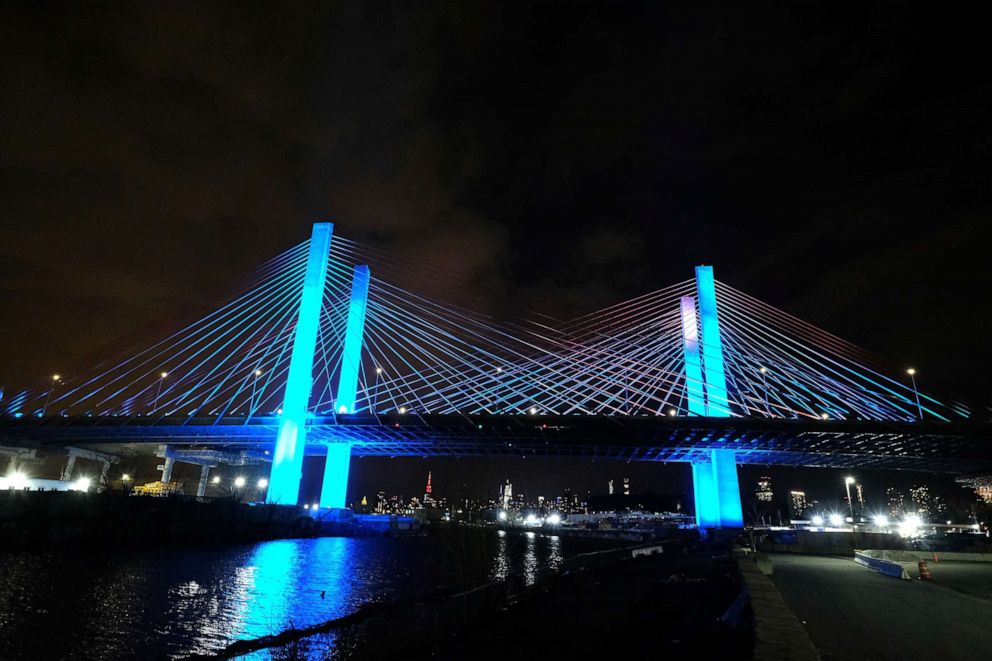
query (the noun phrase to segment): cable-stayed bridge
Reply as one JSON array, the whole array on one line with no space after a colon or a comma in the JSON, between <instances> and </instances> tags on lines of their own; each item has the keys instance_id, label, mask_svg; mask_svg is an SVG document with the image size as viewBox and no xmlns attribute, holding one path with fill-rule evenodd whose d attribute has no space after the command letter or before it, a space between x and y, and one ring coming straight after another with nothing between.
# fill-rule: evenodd
<instances>
[{"instance_id":1,"label":"cable-stayed bridge","mask_svg":"<svg viewBox=\"0 0 992 661\"><path fill-rule=\"evenodd\" d=\"M210 465L247 458L272 462L268 501L296 504L304 454L327 455L322 505L343 507L350 456L551 455L630 461L683 461L693 464L697 517L702 525L738 525L741 517L736 463L924 469L959 473L992 470L988 410L948 395L917 389L914 374L714 279L711 267L698 267L693 278L563 323L537 314L520 323L504 323L477 311L444 303L430 292L466 286L454 274L410 262L334 235L330 223L318 223L311 238L259 266L239 292L185 326L165 332L155 324L114 342L38 385L1 400L0 434L6 441L36 443L157 443L166 445L167 471L175 459L204 465L202 488ZM403 288L413 271L424 286Z\"/></svg>"}]
</instances>

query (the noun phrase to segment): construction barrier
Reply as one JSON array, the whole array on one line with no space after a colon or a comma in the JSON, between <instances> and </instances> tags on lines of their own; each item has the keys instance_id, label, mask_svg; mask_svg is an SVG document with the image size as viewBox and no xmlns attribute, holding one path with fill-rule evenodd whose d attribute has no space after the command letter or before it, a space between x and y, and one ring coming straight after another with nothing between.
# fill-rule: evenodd
<instances>
[{"instance_id":1,"label":"construction barrier","mask_svg":"<svg viewBox=\"0 0 992 661\"><path fill-rule=\"evenodd\" d=\"M933 579L927 564L927 561L921 559L918 563L919 579L928 581Z\"/></svg>"},{"instance_id":2,"label":"construction barrier","mask_svg":"<svg viewBox=\"0 0 992 661\"><path fill-rule=\"evenodd\" d=\"M856 550L854 559L856 563L883 574L895 578L906 580L910 580L910 577L901 564L891 561L872 557Z\"/></svg>"}]
</instances>

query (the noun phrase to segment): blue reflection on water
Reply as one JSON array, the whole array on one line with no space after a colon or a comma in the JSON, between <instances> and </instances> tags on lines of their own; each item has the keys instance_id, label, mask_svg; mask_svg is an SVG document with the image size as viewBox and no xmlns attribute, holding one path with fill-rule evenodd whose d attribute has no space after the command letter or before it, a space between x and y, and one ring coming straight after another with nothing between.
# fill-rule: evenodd
<instances>
[{"instance_id":1,"label":"blue reflection on water","mask_svg":"<svg viewBox=\"0 0 992 661\"><path fill-rule=\"evenodd\" d=\"M82 654L90 659L161 658L216 652L234 641L275 634L290 627L306 627L351 613L362 603L423 593L455 578L444 573L458 569L445 564L442 547L430 538L390 539L317 538L281 540L245 545L191 549L82 551L0 553L0 659L64 658ZM500 533L490 563L490 577L499 578L518 573L529 584L543 567L555 567L564 555L560 538ZM578 540L568 540L572 552L586 551Z\"/></svg>"},{"instance_id":2,"label":"blue reflection on water","mask_svg":"<svg viewBox=\"0 0 992 661\"><path fill-rule=\"evenodd\" d=\"M351 609L352 582L347 573L350 564L359 559L354 557L354 540L342 538L319 538L308 545L305 557L301 557L300 540L282 540L260 544L247 567L242 568L245 593L238 597L240 607L235 619L237 623L236 634L238 638L256 638L292 627L300 628L347 614Z\"/></svg>"}]
</instances>

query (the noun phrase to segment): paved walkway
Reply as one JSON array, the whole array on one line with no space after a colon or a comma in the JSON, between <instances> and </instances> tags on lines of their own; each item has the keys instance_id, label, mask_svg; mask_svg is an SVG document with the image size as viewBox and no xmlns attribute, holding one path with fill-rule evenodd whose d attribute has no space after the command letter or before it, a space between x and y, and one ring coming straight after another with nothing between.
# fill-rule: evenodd
<instances>
[{"instance_id":1,"label":"paved walkway","mask_svg":"<svg viewBox=\"0 0 992 661\"><path fill-rule=\"evenodd\" d=\"M990 569L985 565L963 566L958 563L944 567L930 565L936 579L934 583L899 580L884 576L856 564L850 559L774 554L772 579L797 617L806 627L812 641L825 661L857 659L869 660L992 659L992 601L953 590L940 584L941 573L959 587L973 580L976 585L983 585Z\"/></svg>"}]
</instances>

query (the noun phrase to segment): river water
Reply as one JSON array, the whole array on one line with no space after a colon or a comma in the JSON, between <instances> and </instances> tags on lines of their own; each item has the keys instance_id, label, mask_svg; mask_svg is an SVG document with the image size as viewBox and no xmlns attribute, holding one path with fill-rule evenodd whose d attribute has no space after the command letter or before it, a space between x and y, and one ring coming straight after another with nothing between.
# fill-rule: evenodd
<instances>
[{"instance_id":1,"label":"river water","mask_svg":"<svg viewBox=\"0 0 992 661\"><path fill-rule=\"evenodd\" d=\"M0 659L72 659L173 658L216 651L237 640L255 638L295 627L304 627L348 614L364 603L399 597L517 573L530 585L543 569L556 569L564 557L603 547L602 542L533 534L513 534L491 531L486 545L453 550L450 540L427 537L397 538L320 538L279 540L243 545L186 549L76 551L72 550L0 553ZM466 573L459 564L481 566L477 574ZM473 562L462 561L468 553L483 554Z\"/></svg>"}]
</instances>

